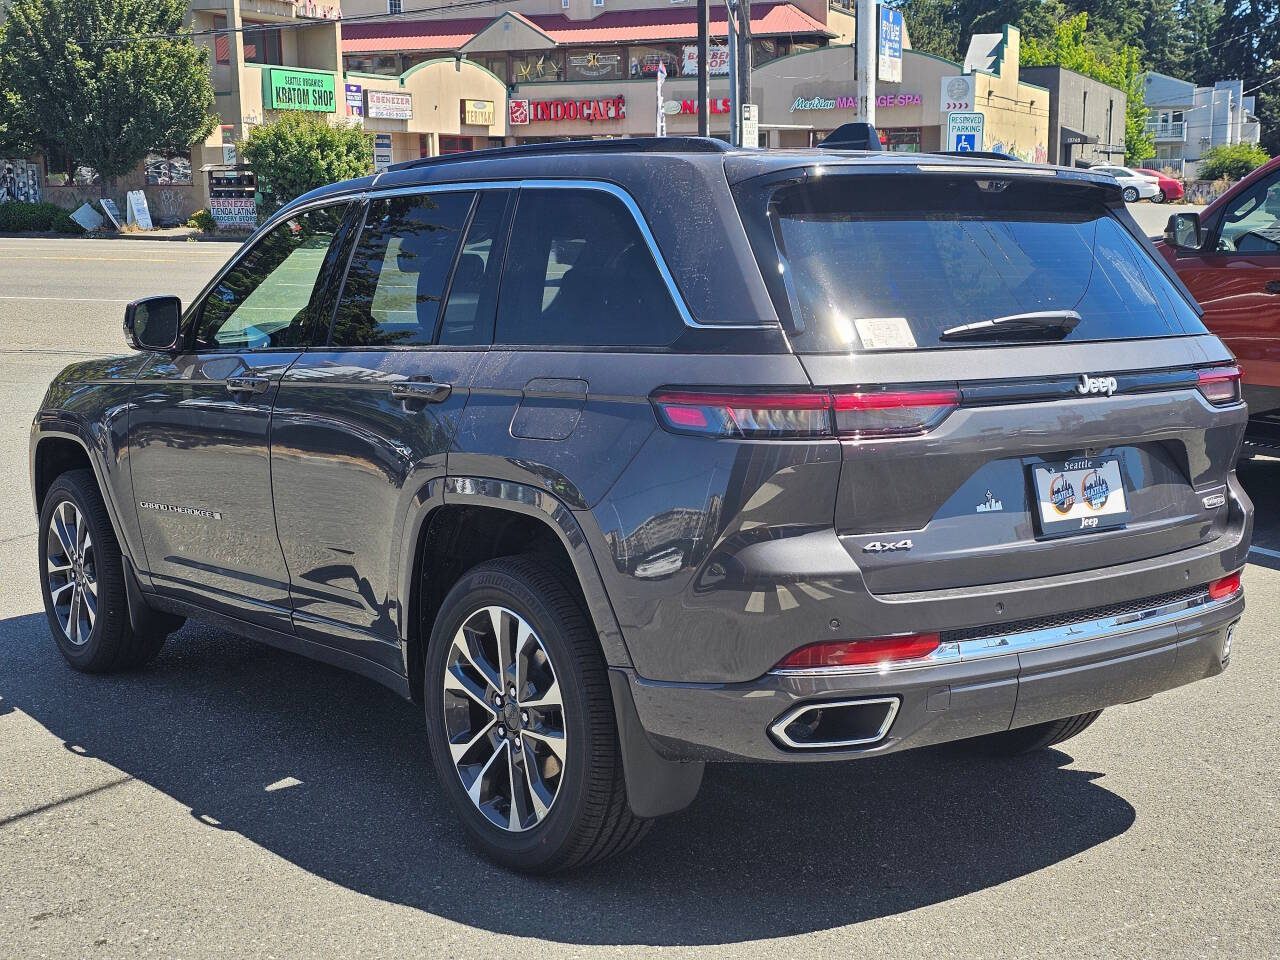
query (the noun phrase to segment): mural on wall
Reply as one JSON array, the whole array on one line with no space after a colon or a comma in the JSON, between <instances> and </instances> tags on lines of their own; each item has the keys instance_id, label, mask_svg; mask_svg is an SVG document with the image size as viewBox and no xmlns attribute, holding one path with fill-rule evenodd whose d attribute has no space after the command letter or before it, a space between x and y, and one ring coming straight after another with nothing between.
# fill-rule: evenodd
<instances>
[{"instance_id":1,"label":"mural on wall","mask_svg":"<svg viewBox=\"0 0 1280 960\"><path fill-rule=\"evenodd\" d=\"M23 160L0 159L0 203L13 201L22 202L38 202L42 199L41 180L41 172L39 164Z\"/></svg>"},{"instance_id":2,"label":"mural on wall","mask_svg":"<svg viewBox=\"0 0 1280 960\"><path fill-rule=\"evenodd\" d=\"M1037 163L1048 163L1048 155L1046 147L1038 143L1029 148L1022 148L1015 142L1011 141L1007 143L1002 140L993 140L984 148L989 151L1006 153L1017 157L1022 160Z\"/></svg>"}]
</instances>

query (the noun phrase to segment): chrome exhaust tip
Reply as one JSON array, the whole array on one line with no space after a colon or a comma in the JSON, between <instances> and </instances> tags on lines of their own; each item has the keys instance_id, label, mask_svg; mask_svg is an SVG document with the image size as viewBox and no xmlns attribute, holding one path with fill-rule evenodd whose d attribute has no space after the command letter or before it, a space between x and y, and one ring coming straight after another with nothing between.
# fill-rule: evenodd
<instances>
[{"instance_id":1,"label":"chrome exhaust tip","mask_svg":"<svg viewBox=\"0 0 1280 960\"><path fill-rule=\"evenodd\" d=\"M771 735L784 748L796 750L837 749L868 746L883 741L894 721L900 706L900 699L895 696L850 700L812 702L798 705L781 715L769 728Z\"/></svg>"}]
</instances>

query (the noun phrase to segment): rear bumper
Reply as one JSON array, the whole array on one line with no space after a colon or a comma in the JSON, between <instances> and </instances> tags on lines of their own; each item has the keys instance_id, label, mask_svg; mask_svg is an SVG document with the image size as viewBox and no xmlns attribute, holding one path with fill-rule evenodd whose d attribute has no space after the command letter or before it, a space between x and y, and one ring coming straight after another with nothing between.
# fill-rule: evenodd
<instances>
[{"instance_id":1,"label":"rear bumper","mask_svg":"<svg viewBox=\"0 0 1280 960\"><path fill-rule=\"evenodd\" d=\"M623 670L641 723L657 752L670 759L808 761L863 757L971 737L1062 718L1137 700L1223 671L1225 639L1244 611L1242 591L1221 600L1166 601L1157 607L1056 629L1019 633L956 644L925 663L886 670L817 670L801 675L771 673L748 683L722 684L663 683L643 679ZM857 746L788 748L780 724L806 705L883 700L886 725Z\"/></svg>"}]
</instances>

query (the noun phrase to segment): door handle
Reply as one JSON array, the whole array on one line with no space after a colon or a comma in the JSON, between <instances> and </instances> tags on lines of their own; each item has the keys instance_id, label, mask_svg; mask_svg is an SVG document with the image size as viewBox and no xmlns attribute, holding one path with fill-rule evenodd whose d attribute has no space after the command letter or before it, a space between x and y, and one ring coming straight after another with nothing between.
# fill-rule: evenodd
<instances>
[{"instance_id":1,"label":"door handle","mask_svg":"<svg viewBox=\"0 0 1280 960\"><path fill-rule=\"evenodd\" d=\"M271 382L268 377L254 376L234 376L226 378L226 390L231 393L243 393L260 394L266 392Z\"/></svg>"},{"instance_id":2,"label":"door handle","mask_svg":"<svg viewBox=\"0 0 1280 960\"><path fill-rule=\"evenodd\" d=\"M394 384L391 388L392 396L398 399L431 403L439 403L445 401L451 395L452 385L448 383L442 383L431 381L411 381Z\"/></svg>"},{"instance_id":3,"label":"door handle","mask_svg":"<svg viewBox=\"0 0 1280 960\"><path fill-rule=\"evenodd\" d=\"M1265 288L1266 292L1273 294L1280 294L1280 280L1273 280L1266 283Z\"/></svg>"}]
</instances>

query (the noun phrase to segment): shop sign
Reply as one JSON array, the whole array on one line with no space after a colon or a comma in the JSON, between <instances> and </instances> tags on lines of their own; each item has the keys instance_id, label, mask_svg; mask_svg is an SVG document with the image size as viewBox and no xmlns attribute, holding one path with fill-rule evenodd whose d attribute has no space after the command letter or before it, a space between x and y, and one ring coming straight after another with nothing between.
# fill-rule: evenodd
<instances>
[{"instance_id":1,"label":"shop sign","mask_svg":"<svg viewBox=\"0 0 1280 960\"><path fill-rule=\"evenodd\" d=\"M742 112L740 129L742 147L757 148L759 144L759 131L758 108L755 103L745 103L742 107Z\"/></svg>"},{"instance_id":2,"label":"shop sign","mask_svg":"<svg viewBox=\"0 0 1280 960\"><path fill-rule=\"evenodd\" d=\"M682 100L669 100L664 103L664 112L673 115L696 115L698 111L698 104L696 99L684 99ZM729 98L710 98L710 114L727 114L731 110Z\"/></svg>"},{"instance_id":3,"label":"shop sign","mask_svg":"<svg viewBox=\"0 0 1280 960\"><path fill-rule=\"evenodd\" d=\"M509 116L508 121L509 125L527 125L530 120L529 101L526 99L513 99L508 101L509 109Z\"/></svg>"},{"instance_id":4,"label":"shop sign","mask_svg":"<svg viewBox=\"0 0 1280 960\"><path fill-rule=\"evenodd\" d=\"M953 111L947 114L947 151L971 152L981 150L983 146L984 127L985 119L983 114L975 112Z\"/></svg>"},{"instance_id":5,"label":"shop sign","mask_svg":"<svg viewBox=\"0 0 1280 960\"><path fill-rule=\"evenodd\" d=\"M381 172L387 169L392 163L392 139L390 133L380 133L375 135L374 150L374 172Z\"/></svg>"},{"instance_id":6,"label":"shop sign","mask_svg":"<svg viewBox=\"0 0 1280 960\"><path fill-rule=\"evenodd\" d=\"M960 76L941 77L941 108L942 112L961 111L972 111L974 107L975 96L974 89L974 78L972 74Z\"/></svg>"},{"instance_id":7,"label":"shop sign","mask_svg":"<svg viewBox=\"0 0 1280 960\"><path fill-rule=\"evenodd\" d=\"M462 100L463 114L463 123L471 125L492 126L495 122L495 107L493 101L481 100Z\"/></svg>"},{"instance_id":8,"label":"shop sign","mask_svg":"<svg viewBox=\"0 0 1280 960\"><path fill-rule=\"evenodd\" d=\"M350 116L363 117L364 113L363 98L363 89L361 85L349 83L345 85L345 99L347 114Z\"/></svg>"},{"instance_id":9,"label":"shop sign","mask_svg":"<svg viewBox=\"0 0 1280 960\"><path fill-rule=\"evenodd\" d=\"M324 112L336 112L335 77L330 73L286 69L270 68L263 71L263 96L265 108L275 110L294 110Z\"/></svg>"},{"instance_id":10,"label":"shop sign","mask_svg":"<svg viewBox=\"0 0 1280 960\"><path fill-rule=\"evenodd\" d=\"M917 106L922 105L922 96L917 93L904 93L900 94L891 94L879 95L876 100L878 108L897 108Z\"/></svg>"},{"instance_id":11,"label":"shop sign","mask_svg":"<svg viewBox=\"0 0 1280 960\"><path fill-rule=\"evenodd\" d=\"M842 96L832 99L819 96L808 98L801 96L796 99L790 108L791 112L801 111L846 109L857 110L857 98L852 96Z\"/></svg>"},{"instance_id":12,"label":"shop sign","mask_svg":"<svg viewBox=\"0 0 1280 960\"><path fill-rule=\"evenodd\" d=\"M126 192L127 218L127 224L135 225L144 230L152 230L153 226L145 194L142 190Z\"/></svg>"},{"instance_id":13,"label":"shop sign","mask_svg":"<svg viewBox=\"0 0 1280 960\"><path fill-rule=\"evenodd\" d=\"M412 118L412 95L407 93L396 93L371 89L366 91L367 103L367 117L374 118L408 120Z\"/></svg>"},{"instance_id":14,"label":"shop sign","mask_svg":"<svg viewBox=\"0 0 1280 960\"><path fill-rule=\"evenodd\" d=\"M239 197L211 197L209 201L209 211L218 227L222 229L253 229L257 223L257 207L253 196L243 196Z\"/></svg>"},{"instance_id":15,"label":"shop sign","mask_svg":"<svg viewBox=\"0 0 1280 960\"><path fill-rule=\"evenodd\" d=\"M534 122L565 121L581 121L592 122L625 119L625 99L622 95L609 99L529 101L529 121ZM517 101L512 101L513 108Z\"/></svg>"},{"instance_id":16,"label":"shop sign","mask_svg":"<svg viewBox=\"0 0 1280 960\"><path fill-rule=\"evenodd\" d=\"M567 77L575 80L621 79L623 70L622 53L591 51L569 55L567 59Z\"/></svg>"},{"instance_id":17,"label":"shop sign","mask_svg":"<svg viewBox=\"0 0 1280 960\"><path fill-rule=\"evenodd\" d=\"M727 45L710 45L708 53L708 75L719 76L727 75L729 70L729 49ZM681 72L681 76L698 76L698 49L696 45L683 45Z\"/></svg>"},{"instance_id":18,"label":"shop sign","mask_svg":"<svg viewBox=\"0 0 1280 960\"><path fill-rule=\"evenodd\" d=\"M901 10L882 5L880 9L880 20L878 70L878 79L885 82L900 83L902 78L902 54L903 16Z\"/></svg>"}]
</instances>

